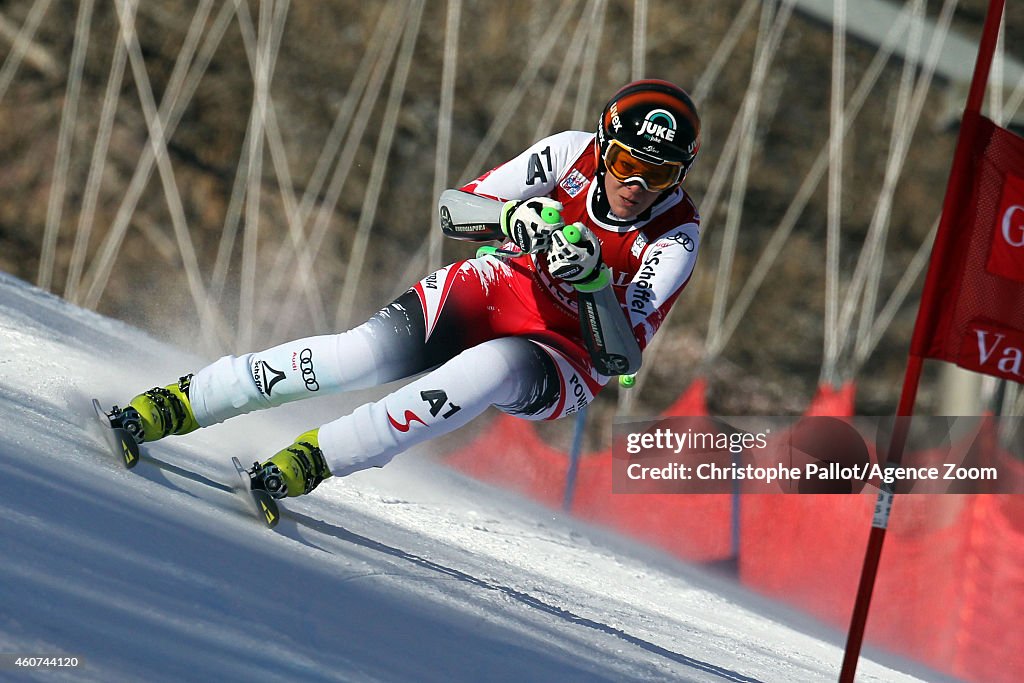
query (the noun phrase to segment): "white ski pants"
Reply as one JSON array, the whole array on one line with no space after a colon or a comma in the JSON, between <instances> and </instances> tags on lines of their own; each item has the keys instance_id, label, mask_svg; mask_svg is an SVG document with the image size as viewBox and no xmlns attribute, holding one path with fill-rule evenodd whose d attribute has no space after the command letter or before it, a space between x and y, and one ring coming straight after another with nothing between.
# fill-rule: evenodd
<instances>
[{"instance_id":1,"label":"white ski pants","mask_svg":"<svg viewBox=\"0 0 1024 683\"><path fill-rule=\"evenodd\" d=\"M492 405L512 410L543 391L547 373L538 346L525 338L509 337L489 341L463 351L444 364L379 400L360 406L349 415L320 426L318 441L333 475L341 476L370 467L381 467L399 453L419 443L461 427ZM226 356L193 375L189 395L198 424L204 427L247 412L309 397L312 393L354 390L391 380L374 361L366 328L359 328L343 334L302 339L261 352L237 357ZM258 381L270 389L269 394L258 389Z\"/></svg>"}]
</instances>

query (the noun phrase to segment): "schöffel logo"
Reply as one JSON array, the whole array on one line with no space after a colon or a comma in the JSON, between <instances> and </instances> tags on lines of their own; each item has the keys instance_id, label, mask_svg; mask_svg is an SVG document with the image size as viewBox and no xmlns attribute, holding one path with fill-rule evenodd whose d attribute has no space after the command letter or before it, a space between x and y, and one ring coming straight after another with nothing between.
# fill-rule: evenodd
<instances>
[{"instance_id":1,"label":"sch\u00f6ffel logo","mask_svg":"<svg viewBox=\"0 0 1024 683\"><path fill-rule=\"evenodd\" d=\"M670 142L674 140L677 125L674 117L669 111L662 109L655 109L647 113L644 119L640 124L638 134L647 139L657 141L665 141Z\"/></svg>"},{"instance_id":2,"label":"sch\u00f6ffel logo","mask_svg":"<svg viewBox=\"0 0 1024 683\"><path fill-rule=\"evenodd\" d=\"M285 378L285 373L272 368L265 360L258 360L252 366L252 375L258 390L265 395L270 396L274 386Z\"/></svg>"}]
</instances>

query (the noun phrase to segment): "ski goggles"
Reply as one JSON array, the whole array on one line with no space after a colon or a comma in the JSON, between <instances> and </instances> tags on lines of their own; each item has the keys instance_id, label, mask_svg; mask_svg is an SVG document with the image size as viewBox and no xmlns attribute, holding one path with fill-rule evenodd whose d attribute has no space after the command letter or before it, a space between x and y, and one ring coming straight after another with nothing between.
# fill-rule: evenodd
<instances>
[{"instance_id":1,"label":"ski goggles","mask_svg":"<svg viewBox=\"0 0 1024 683\"><path fill-rule=\"evenodd\" d=\"M657 161L652 158L643 158L634 150L612 138L608 145L603 159L606 169L620 182L639 182L647 191L664 191L670 189L681 181L684 168L682 162Z\"/></svg>"}]
</instances>

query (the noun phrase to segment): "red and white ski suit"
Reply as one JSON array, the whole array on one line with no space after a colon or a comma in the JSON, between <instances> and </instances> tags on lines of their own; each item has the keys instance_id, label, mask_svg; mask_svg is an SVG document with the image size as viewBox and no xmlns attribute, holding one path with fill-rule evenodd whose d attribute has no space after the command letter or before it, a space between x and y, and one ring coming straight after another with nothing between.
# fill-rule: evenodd
<instances>
[{"instance_id":1,"label":"red and white ski suit","mask_svg":"<svg viewBox=\"0 0 1024 683\"><path fill-rule=\"evenodd\" d=\"M609 378L597 373L582 342L574 288L548 275L543 254L503 259L491 256L456 262L432 273L362 325L343 333L298 339L261 352L222 358L193 376L189 395L198 424L206 426L239 414L327 392L353 390L420 375L406 386L320 427L319 444L334 476L384 464L410 446L459 428L491 406L528 419L555 419L573 413L589 403ZM593 134L571 131L544 138L513 159L461 188L499 201L548 195L562 203L564 224L583 222L599 238L603 262L611 268L614 290L642 349L648 344L692 274L699 243L699 218L693 202L681 187L666 193L646 212L627 222L608 213Z\"/></svg>"}]
</instances>

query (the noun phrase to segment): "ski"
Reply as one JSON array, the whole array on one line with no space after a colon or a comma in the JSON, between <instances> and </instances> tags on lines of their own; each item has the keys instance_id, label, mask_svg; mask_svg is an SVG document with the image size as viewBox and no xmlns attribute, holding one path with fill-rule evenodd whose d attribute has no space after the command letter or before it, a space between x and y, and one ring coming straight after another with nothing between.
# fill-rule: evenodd
<instances>
[{"instance_id":1,"label":"ski","mask_svg":"<svg viewBox=\"0 0 1024 683\"><path fill-rule=\"evenodd\" d=\"M110 413L104 411L97 399L93 398L92 403L101 427L102 434L111 452L126 469L133 469L143 457L138 443L131 433L122 427L116 426L121 411L115 406ZM269 528L274 528L279 520L279 509L275 500L265 491L252 489L250 473L243 468L237 458L233 456L232 460L241 480L242 495L254 504L253 510L260 521ZM230 486L164 461L146 454L146 461L161 469L169 471L195 482L229 493L238 495L240 487Z\"/></svg>"},{"instance_id":2,"label":"ski","mask_svg":"<svg viewBox=\"0 0 1024 683\"><path fill-rule=\"evenodd\" d=\"M233 456L232 461L243 487L247 491L255 509L256 514L268 528L274 528L280 520L280 513L277 502L267 491L252 487L252 473L258 463L250 470L245 469L238 458Z\"/></svg>"},{"instance_id":3,"label":"ski","mask_svg":"<svg viewBox=\"0 0 1024 683\"><path fill-rule=\"evenodd\" d=\"M97 399L93 398L92 401L94 409L101 424L104 438L107 442L113 454L127 470L133 468L138 464L140 457L139 444L128 431L121 427L113 426L112 417L120 411L115 407L110 415L104 411Z\"/></svg>"}]
</instances>

